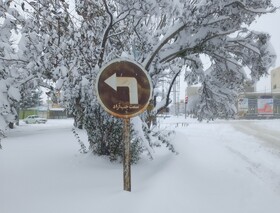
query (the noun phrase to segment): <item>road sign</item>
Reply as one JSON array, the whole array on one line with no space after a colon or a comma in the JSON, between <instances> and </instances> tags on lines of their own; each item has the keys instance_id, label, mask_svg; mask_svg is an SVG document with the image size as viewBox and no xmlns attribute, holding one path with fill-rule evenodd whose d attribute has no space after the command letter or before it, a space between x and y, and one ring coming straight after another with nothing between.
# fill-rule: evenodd
<instances>
[{"instance_id":1,"label":"road sign","mask_svg":"<svg viewBox=\"0 0 280 213\"><path fill-rule=\"evenodd\" d=\"M130 118L135 116L141 113L145 110L148 105L151 98L152 90L152 84L150 78L145 70L138 64L132 61L125 59L118 59L112 61L108 64L103 67L99 73L97 77L96 89L99 101L106 111L114 116L121 118Z\"/></svg>"},{"instance_id":2,"label":"road sign","mask_svg":"<svg viewBox=\"0 0 280 213\"><path fill-rule=\"evenodd\" d=\"M152 83L146 71L141 66L134 62L126 59L120 59L114 60L102 68L97 77L96 87L98 100L105 110L114 116L124 119L124 138L123 143L124 147L123 166L124 188L125 191L131 191L131 186L130 143L130 118L142 113L147 107L150 101L152 92Z\"/></svg>"}]
</instances>

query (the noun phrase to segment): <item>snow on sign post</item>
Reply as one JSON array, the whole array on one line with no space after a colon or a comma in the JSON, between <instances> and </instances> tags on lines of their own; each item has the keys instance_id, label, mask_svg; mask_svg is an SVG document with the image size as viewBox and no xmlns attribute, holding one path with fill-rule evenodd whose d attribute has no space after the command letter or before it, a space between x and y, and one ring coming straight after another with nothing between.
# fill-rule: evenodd
<instances>
[{"instance_id":1,"label":"snow on sign post","mask_svg":"<svg viewBox=\"0 0 280 213\"><path fill-rule=\"evenodd\" d=\"M124 175L124 190L131 191L130 146L130 118L135 116L145 111L150 101L152 93L152 84L149 76L145 70L138 64L132 61L125 59L118 59L112 61L103 67L97 76L96 85L97 96L100 103L107 112L116 117L124 119L124 157L123 161Z\"/></svg>"}]
</instances>

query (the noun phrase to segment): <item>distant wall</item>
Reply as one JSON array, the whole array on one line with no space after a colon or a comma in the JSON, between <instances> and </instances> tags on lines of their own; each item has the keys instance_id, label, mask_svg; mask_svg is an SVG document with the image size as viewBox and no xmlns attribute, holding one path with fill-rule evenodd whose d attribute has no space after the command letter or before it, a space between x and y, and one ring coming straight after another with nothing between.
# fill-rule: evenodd
<instances>
[{"instance_id":1,"label":"distant wall","mask_svg":"<svg viewBox=\"0 0 280 213\"><path fill-rule=\"evenodd\" d=\"M53 109L46 110L28 109L21 109L19 112L19 119L23 119L30 115L37 115L44 118L51 119L63 119L67 118L67 111L64 109L59 109L51 108Z\"/></svg>"},{"instance_id":2,"label":"distant wall","mask_svg":"<svg viewBox=\"0 0 280 213\"><path fill-rule=\"evenodd\" d=\"M280 67L277 68L272 70L271 73L271 91L274 92L280 92Z\"/></svg>"},{"instance_id":3,"label":"distant wall","mask_svg":"<svg viewBox=\"0 0 280 213\"><path fill-rule=\"evenodd\" d=\"M35 109L27 109L23 110L20 110L19 115L19 119L23 119L30 115L37 115L41 117L47 118L47 111L39 111Z\"/></svg>"}]
</instances>

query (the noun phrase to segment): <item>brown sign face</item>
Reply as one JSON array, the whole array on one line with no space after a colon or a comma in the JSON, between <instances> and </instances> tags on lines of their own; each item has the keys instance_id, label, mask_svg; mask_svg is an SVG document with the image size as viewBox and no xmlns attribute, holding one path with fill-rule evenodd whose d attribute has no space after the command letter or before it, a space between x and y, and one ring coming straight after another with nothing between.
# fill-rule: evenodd
<instances>
[{"instance_id":1,"label":"brown sign face","mask_svg":"<svg viewBox=\"0 0 280 213\"><path fill-rule=\"evenodd\" d=\"M137 64L131 61L127 60L119 59L111 62L107 65L102 68L97 78L97 92L99 100L104 109L108 112L114 116L121 118L128 118L133 117L141 113L145 110L148 105L151 98L152 90L152 85L150 79L148 75L144 69Z\"/></svg>"}]
</instances>

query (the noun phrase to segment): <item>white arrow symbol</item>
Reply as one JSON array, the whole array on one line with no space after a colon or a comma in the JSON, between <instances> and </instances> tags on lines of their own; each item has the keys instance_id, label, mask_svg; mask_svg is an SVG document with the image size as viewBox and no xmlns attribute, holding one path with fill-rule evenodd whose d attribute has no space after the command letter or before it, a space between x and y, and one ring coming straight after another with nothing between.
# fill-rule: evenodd
<instances>
[{"instance_id":1,"label":"white arrow symbol","mask_svg":"<svg viewBox=\"0 0 280 213\"><path fill-rule=\"evenodd\" d=\"M130 104L138 104L138 92L137 81L135 78L131 77L116 77L116 73L114 74L105 80L106 85L107 84L116 91L117 91L117 87L128 87L129 89L129 94Z\"/></svg>"}]
</instances>

